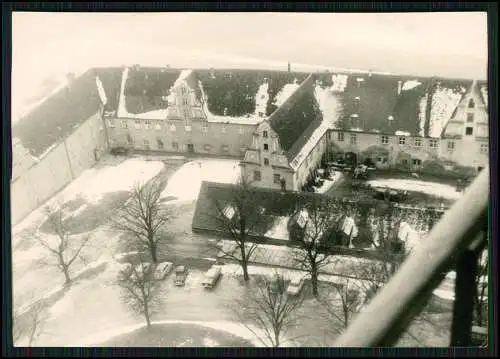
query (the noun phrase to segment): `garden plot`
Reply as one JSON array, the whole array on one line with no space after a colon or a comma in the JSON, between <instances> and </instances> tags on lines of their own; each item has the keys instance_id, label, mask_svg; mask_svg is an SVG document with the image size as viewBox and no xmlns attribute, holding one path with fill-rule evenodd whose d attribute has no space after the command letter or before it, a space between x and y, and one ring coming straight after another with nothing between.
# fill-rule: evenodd
<instances>
[{"instance_id":1,"label":"garden plot","mask_svg":"<svg viewBox=\"0 0 500 359\"><path fill-rule=\"evenodd\" d=\"M373 187L380 187L384 188L386 187L397 190L404 190L424 193L435 197L448 199L451 200L458 200L462 195L462 193L456 191L456 187L450 185L438 183L415 180L399 179L381 179L377 180L371 180L366 183Z\"/></svg>"},{"instance_id":2,"label":"garden plot","mask_svg":"<svg viewBox=\"0 0 500 359\"><path fill-rule=\"evenodd\" d=\"M237 160L200 160L190 162L185 164L176 172L172 176L161 196L164 198L173 198L177 201L192 201L197 199L202 182L207 181L232 184L237 183L241 175L241 169Z\"/></svg>"}]
</instances>

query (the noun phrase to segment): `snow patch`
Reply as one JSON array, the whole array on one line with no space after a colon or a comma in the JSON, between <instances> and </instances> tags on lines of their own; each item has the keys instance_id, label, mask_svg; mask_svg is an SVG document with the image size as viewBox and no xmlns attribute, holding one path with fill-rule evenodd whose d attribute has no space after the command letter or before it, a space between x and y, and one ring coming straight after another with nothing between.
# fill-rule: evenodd
<instances>
[{"instance_id":1,"label":"snow patch","mask_svg":"<svg viewBox=\"0 0 500 359\"><path fill-rule=\"evenodd\" d=\"M418 113L419 121L419 136L424 137L425 135L426 112L427 106L428 96L426 95L420 99L419 104L419 115Z\"/></svg>"},{"instance_id":2,"label":"snow patch","mask_svg":"<svg viewBox=\"0 0 500 359\"><path fill-rule=\"evenodd\" d=\"M382 179L378 180L372 180L367 182L370 186L375 187L388 187L392 189L399 190L405 190L419 192L438 197L442 197L447 199L456 200L460 198L462 194L456 191L456 188L453 186L444 184L414 180L392 179Z\"/></svg>"},{"instance_id":3,"label":"snow patch","mask_svg":"<svg viewBox=\"0 0 500 359\"><path fill-rule=\"evenodd\" d=\"M255 111L254 115L260 117L259 113L266 114L267 104L267 103L269 99L268 89L269 85L267 82L260 85L258 90L255 96L255 102L256 104Z\"/></svg>"},{"instance_id":4,"label":"snow patch","mask_svg":"<svg viewBox=\"0 0 500 359\"><path fill-rule=\"evenodd\" d=\"M402 131L396 131L395 134L397 136L411 136L411 133L410 132Z\"/></svg>"},{"instance_id":5,"label":"snow patch","mask_svg":"<svg viewBox=\"0 0 500 359\"><path fill-rule=\"evenodd\" d=\"M198 196L202 181L208 181L222 183L228 183L232 184L237 183L241 175L241 169L237 160L204 160L202 161L193 161L185 164L173 174L161 196L162 198L171 197L175 197L179 201L189 201L196 200Z\"/></svg>"},{"instance_id":6,"label":"snow patch","mask_svg":"<svg viewBox=\"0 0 500 359\"><path fill-rule=\"evenodd\" d=\"M265 237L276 239L287 240L289 240L290 236L290 234L288 230L288 222L290 218L291 217L285 216L279 216L275 221L272 228L268 230L265 234Z\"/></svg>"},{"instance_id":7,"label":"snow patch","mask_svg":"<svg viewBox=\"0 0 500 359\"><path fill-rule=\"evenodd\" d=\"M354 127L356 128L351 128L350 131L361 132L363 132L363 129L358 127Z\"/></svg>"},{"instance_id":8,"label":"snow patch","mask_svg":"<svg viewBox=\"0 0 500 359\"><path fill-rule=\"evenodd\" d=\"M338 74L333 74L331 78L333 83L329 90L333 92L344 92L347 85L348 77L348 75Z\"/></svg>"},{"instance_id":9,"label":"snow patch","mask_svg":"<svg viewBox=\"0 0 500 359\"><path fill-rule=\"evenodd\" d=\"M436 138L440 137L450 118L453 112L459 103L463 95L452 90L453 89L443 88L438 86L432 98L432 104L429 131L429 136Z\"/></svg>"},{"instance_id":10,"label":"snow patch","mask_svg":"<svg viewBox=\"0 0 500 359\"><path fill-rule=\"evenodd\" d=\"M215 340L209 337L205 337L203 340L203 343L205 347L215 347L219 346L219 343Z\"/></svg>"},{"instance_id":11,"label":"snow patch","mask_svg":"<svg viewBox=\"0 0 500 359\"><path fill-rule=\"evenodd\" d=\"M110 166L98 169L94 168L85 171L64 190L57 199L63 203L80 196L84 198L88 203L98 203L105 194L121 191L129 191L135 183L145 183L158 174L164 166L162 162L158 161L146 161L140 158L132 158L123 162L116 166Z\"/></svg>"},{"instance_id":12,"label":"snow patch","mask_svg":"<svg viewBox=\"0 0 500 359\"><path fill-rule=\"evenodd\" d=\"M108 101L107 98L106 93L104 89L103 85L98 75L95 78L96 82L97 90L98 88L98 93L100 97L103 104L106 105Z\"/></svg>"},{"instance_id":13,"label":"snow patch","mask_svg":"<svg viewBox=\"0 0 500 359\"><path fill-rule=\"evenodd\" d=\"M314 94L317 101L319 105L320 110L323 115L323 119L329 126L329 128L334 129L336 128L336 123L342 110L342 103L335 93L326 89L322 88L321 86L317 85L314 90Z\"/></svg>"},{"instance_id":14,"label":"snow patch","mask_svg":"<svg viewBox=\"0 0 500 359\"><path fill-rule=\"evenodd\" d=\"M190 76L188 75L191 75L192 71L191 69L185 69L183 70L182 70L175 82L172 88L175 88L181 85L186 82L186 78Z\"/></svg>"},{"instance_id":15,"label":"snow patch","mask_svg":"<svg viewBox=\"0 0 500 359\"><path fill-rule=\"evenodd\" d=\"M276 96L273 104L278 107L282 106L291 95L298 89L300 85L295 82L291 84L285 84L282 89L278 92Z\"/></svg>"},{"instance_id":16,"label":"snow patch","mask_svg":"<svg viewBox=\"0 0 500 359\"><path fill-rule=\"evenodd\" d=\"M480 89L480 90L482 97L483 100L487 108L488 106L488 90L486 86L482 86Z\"/></svg>"},{"instance_id":17,"label":"snow patch","mask_svg":"<svg viewBox=\"0 0 500 359\"><path fill-rule=\"evenodd\" d=\"M159 109L147 112L138 114L130 114L130 116L136 119L145 119L162 120L166 120L167 118L168 113L168 109Z\"/></svg>"},{"instance_id":18,"label":"snow patch","mask_svg":"<svg viewBox=\"0 0 500 359\"><path fill-rule=\"evenodd\" d=\"M422 84L417 80L408 80L410 81L405 81L402 87L402 91L407 91L412 89Z\"/></svg>"},{"instance_id":19,"label":"snow patch","mask_svg":"<svg viewBox=\"0 0 500 359\"><path fill-rule=\"evenodd\" d=\"M125 86L128 79L129 73L129 67L125 68L122 74L121 84L120 91L118 107L117 112L117 117L122 118L127 118L132 117L132 115L128 113L128 111L126 107L125 98Z\"/></svg>"}]
</instances>

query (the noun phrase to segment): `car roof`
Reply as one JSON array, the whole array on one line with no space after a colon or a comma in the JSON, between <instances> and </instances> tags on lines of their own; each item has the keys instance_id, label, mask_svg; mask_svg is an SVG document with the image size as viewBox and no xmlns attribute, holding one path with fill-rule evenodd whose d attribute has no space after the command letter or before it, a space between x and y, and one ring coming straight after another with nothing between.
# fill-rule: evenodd
<instances>
[{"instance_id":1,"label":"car roof","mask_svg":"<svg viewBox=\"0 0 500 359\"><path fill-rule=\"evenodd\" d=\"M184 271L185 270L185 266L181 265L182 266L177 266L176 269L176 271Z\"/></svg>"}]
</instances>

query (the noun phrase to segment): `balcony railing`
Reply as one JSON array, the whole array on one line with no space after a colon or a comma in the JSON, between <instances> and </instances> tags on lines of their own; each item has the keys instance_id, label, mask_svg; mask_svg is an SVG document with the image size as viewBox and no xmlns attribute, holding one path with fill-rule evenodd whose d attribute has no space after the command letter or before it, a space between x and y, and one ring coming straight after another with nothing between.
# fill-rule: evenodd
<instances>
[{"instance_id":1,"label":"balcony railing","mask_svg":"<svg viewBox=\"0 0 500 359\"><path fill-rule=\"evenodd\" d=\"M450 342L450 346L471 346L471 338L473 301L478 251L486 244L487 228L487 212L489 196L489 167L486 167L468 188L461 199L443 215L442 219L437 223L425 241L413 250L399 270L371 301L363 312L358 315L343 334L335 342L335 347L387 347L395 344L415 316L419 314L430 298L434 289L439 285L452 265L456 266L455 298Z\"/></svg>"}]
</instances>

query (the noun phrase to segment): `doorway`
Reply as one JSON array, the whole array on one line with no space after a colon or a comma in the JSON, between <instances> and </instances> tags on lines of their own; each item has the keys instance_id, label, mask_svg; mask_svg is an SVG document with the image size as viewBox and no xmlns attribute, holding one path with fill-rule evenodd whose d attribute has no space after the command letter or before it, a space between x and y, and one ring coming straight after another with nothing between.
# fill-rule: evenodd
<instances>
[{"instance_id":1,"label":"doorway","mask_svg":"<svg viewBox=\"0 0 500 359\"><path fill-rule=\"evenodd\" d=\"M187 152L190 154L194 153L194 145L192 144L187 144Z\"/></svg>"}]
</instances>

